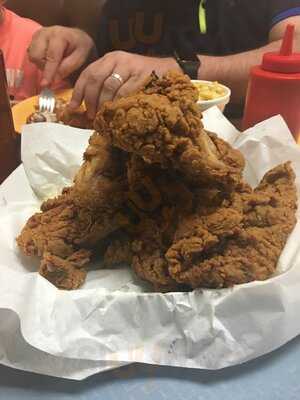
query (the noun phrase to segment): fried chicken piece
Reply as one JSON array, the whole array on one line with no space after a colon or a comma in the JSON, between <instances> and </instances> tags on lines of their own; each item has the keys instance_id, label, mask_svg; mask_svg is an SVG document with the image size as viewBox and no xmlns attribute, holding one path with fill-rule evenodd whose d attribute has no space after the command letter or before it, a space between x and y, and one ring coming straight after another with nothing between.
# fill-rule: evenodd
<instances>
[{"instance_id":1,"label":"fried chicken piece","mask_svg":"<svg viewBox=\"0 0 300 400\"><path fill-rule=\"evenodd\" d=\"M124 236L120 236L119 238L112 241L107 248L104 254L104 265L108 267L122 264L126 264L131 265L133 256L132 249L132 244L131 239L124 234Z\"/></svg>"},{"instance_id":2,"label":"fried chicken piece","mask_svg":"<svg viewBox=\"0 0 300 400\"><path fill-rule=\"evenodd\" d=\"M90 261L91 252L87 250L83 249L74 253L66 259L59 257L47 252L45 252L40 266L39 273L58 288L68 290L77 289L84 283L87 273L85 269L81 268Z\"/></svg>"},{"instance_id":3,"label":"fried chicken piece","mask_svg":"<svg viewBox=\"0 0 300 400\"><path fill-rule=\"evenodd\" d=\"M93 129L93 122L87 117L87 113L85 108L81 107L76 110L72 111L68 110L68 103L64 99L58 98L56 100L55 108L53 112L44 111L40 111L37 105L35 112L28 116L26 123L28 124L46 122L59 123L77 128L86 129Z\"/></svg>"},{"instance_id":4,"label":"fried chicken piece","mask_svg":"<svg viewBox=\"0 0 300 400\"><path fill-rule=\"evenodd\" d=\"M75 179L73 187L67 189L57 198L46 201L41 207L41 212L34 215L30 218L17 240L20 249L28 256L36 255L42 258L41 271L44 276L48 278L59 287L71 288L72 283L75 289L84 278L84 273L76 270L75 256L80 250L84 252L93 248L109 235L129 223L128 216L121 210L126 199L127 187L126 176L119 150L113 149L102 135L96 133L91 137L89 146L85 154L85 161ZM89 257L82 258L88 263ZM45 267L51 265L50 272Z\"/></svg>"},{"instance_id":5,"label":"fried chicken piece","mask_svg":"<svg viewBox=\"0 0 300 400\"><path fill-rule=\"evenodd\" d=\"M174 169L183 173L186 179L197 184L208 184L213 183L221 186L227 190L231 190L240 181L244 163L243 157L239 151L234 149L228 144L214 135L206 133L201 122L196 104L189 102L178 104L170 101L167 96L156 94L146 94L142 93L123 98L113 102L109 102L104 105L98 114L95 123L96 128L107 135L113 145L127 152L140 156L148 164L158 164L165 169Z\"/></svg>"},{"instance_id":6,"label":"fried chicken piece","mask_svg":"<svg viewBox=\"0 0 300 400\"><path fill-rule=\"evenodd\" d=\"M178 222L181 216L187 215L193 211L195 207L195 198L190 188L181 179L180 175L172 173L168 171L162 170L156 166L146 164L142 159L137 156L133 155L127 164L129 191L129 199L132 211L135 215L135 221L130 226L128 233L132 239L133 243L133 266L138 276L145 280L150 280L154 285L156 289L160 288L165 291L169 288L174 289L174 284L168 275L166 261L164 257L164 253L172 243Z\"/></svg>"},{"instance_id":7,"label":"fried chicken piece","mask_svg":"<svg viewBox=\"0 0 300 400\"><path fill-rule=\"evenodd\" d=\"M294 181L295 177L289 162L275 168L266 174L259 186L253 192L247 187L241 187L239 192L234 193L230 202L226 201L222 207L218 207L214 210L204 210L199 209L197 214L189 217L179 227L173 244L168 251L166 255L169 265L169 273L177 282L186 284L192 287L221 288L257 280L264 280L272 276L275 271L278 259L292 230L296 223L295 213L297 206L297 199Z\"/></svg>"},{"instance_id":8,"label":"fried chicken piece","mask_svg":"<svg viewBox=\"0 0 300 400\"><path fill-rule=\"evenodd\" d=\"M199 93L197 88L192 84L190 79L188 76L176 71L170 71L165 75L159 78L155 73L152 73L150 77L146 80L143 86L140 91L145 94L158 94L162 95L167 96L170 101L173 102L188 101L194 103L198 101L199 97Z\"/></svg>"},{"instance_id":9,"label":"fried chicken piece","mask_svg":"<svg viewBox=\"0 0 300 400\"><path fill-rule=\"evenodd\" d=\"M165 222L160 225L161 220L148 219L144 218L140 225L140 233L136 237L132 244L133 257L132 260L132 266L138 277L152 284L155 291L167 292L176 290L180 286L171 277L168 270L168 265L164 255L167 247L163 240L163 233Z\"/></svg>"},{"instance_id":10,"label":"fried chicken piece","mask_svg":"<svg viewBox=\"0 0 300 400\"><path fill-rule=\"evenodd\" d=\"M142 159L134 155L129 160L127 166L129 193L129 203L134 214L135 212L135 223L131 224L128 233L131 238L132 265L134 270L139 277L144 280L152 283L155 290L164 292L178 289L179 285L171 278L168 271L168 266L164 254L173 241L178 219L180 215L186 214L192 210L194 206L194 197L187 186L176 176L155 166L146 164Z\"/></svg>"},{"instance_id":11,"label":"fried chicken piece","mask_svg":"<svg viewBox=\"0 0 300 400\"><path fill-rule=\"evenodd\" d=\"M74 184L72 188L72 195L74 203L81 208L86 208L92 210L103 209L108 211L117 209L127 198L128 185L125 167L126 155L116 148L113 148L107 139L103 134L95 132L90 138L89 145L84 154L84 163L78 172L74 180Z\"/></svg>"},{"instance_id":12,"label":"fried chicken piece","mask_svg":"<svg viewBox=\"0 0 300 400\"><path fill-rule=\"evenodd\" d=\"M127 166L127 174L129 189L128 199L140 210L146 212L150 212L154 211L160 207L163 201L162 196L160 189L156 183L154 178L157 178L157 170L156 168L146 164L142 159L137 156L133 155L128 161Z\"/></svg>"},{"instance_id":13,"label":"fried chicken piece","mask_svg":"<svg viewBox=\"0 0 300 400\"><path fill-rule=\"evenodd\" d=\"M67 125L75 128L86 129L93 129L93 120L90 120L87 115L87 111L84 109L80 108L76 110L72 111L69 110L68 107L64 107L64 108L60 110L56 113L57 117L57 120L65 125Z\"/></svg>"},{"instance_id":14,"label":"fried chicken piece","mask_svg":"<svg viewBox=\"0 0 300 400\"><path fill-rule=\"evenodd\" d=\"M129 189L129 200L141 211L148 213L154 212L162 206L176 207L182 213L187 213L192 211L194 204L194 196L191 190L178 173L173 173L172 171L162 170L158 165L151 165L144 162L143 159L135 155L132 155L127 164L127 173Z\"/></svg>"}]
</instances>

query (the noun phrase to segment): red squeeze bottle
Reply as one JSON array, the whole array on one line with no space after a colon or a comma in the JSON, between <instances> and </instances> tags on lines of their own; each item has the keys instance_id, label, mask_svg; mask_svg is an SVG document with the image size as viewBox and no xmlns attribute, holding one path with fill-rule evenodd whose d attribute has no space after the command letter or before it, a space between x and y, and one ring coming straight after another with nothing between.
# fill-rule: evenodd
<instances>
[{"instance_id":1,"label":"red squeeze bottle","mask_svg":"<svg viewBox=\"0 0 300 400\"><path fill-rule=\"evenodd\" d=\"M247 95L243 123L243 129L246 129L264 120L276 115L280 114L285 120L296 141L300 141L300 53L293 53L294 25L288 25L285 34L279 54L278 52L266 53L263 57L263 61L261 66L256 66L251 69L250 78Z\"/></svg>"}]
</instances>

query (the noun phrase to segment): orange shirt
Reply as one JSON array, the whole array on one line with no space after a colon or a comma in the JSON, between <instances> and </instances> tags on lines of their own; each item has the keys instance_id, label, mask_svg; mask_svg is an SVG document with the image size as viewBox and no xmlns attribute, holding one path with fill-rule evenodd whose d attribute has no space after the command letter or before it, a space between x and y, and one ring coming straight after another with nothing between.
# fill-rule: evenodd
<instances>
[{"instance_id":1,"label":"orange shirt","mask_svg":"<svg viewBox=\"0 0 300 400\"><path fill-rule=\"evenodd\" d=\"M34 64L30 62L27 54L27 50L31 42L34 33L42 27L39 24L29 19L23 18L17 15L11 11L3 7L3 16L2 23L0 23L0 47L3 52L6 66L7 77L10 97L16 101L20 101L32 96L37 95L40 91L41 72ZM64 83L55 85L56 88L66 86Z\"/></svg>"}]
</instances>

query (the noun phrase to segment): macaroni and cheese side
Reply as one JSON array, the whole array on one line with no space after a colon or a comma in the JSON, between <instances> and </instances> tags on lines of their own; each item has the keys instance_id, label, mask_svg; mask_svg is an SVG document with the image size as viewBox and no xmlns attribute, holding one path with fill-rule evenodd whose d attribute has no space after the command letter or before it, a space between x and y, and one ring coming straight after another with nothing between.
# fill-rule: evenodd
<instances>
[{"instance_id":1,"label":"macaroni and cheese side","mask_svg":"<svg viewBox=\"0 0 300 400\"><path fill-rule=\"evenodd\" d=\"M217 82L194 82L194 84L197 88L199 92L199 100L205 101L210 100L214 100L214 99L222 97L226 95L226 89Z\"/></svg>"}]
</instances>

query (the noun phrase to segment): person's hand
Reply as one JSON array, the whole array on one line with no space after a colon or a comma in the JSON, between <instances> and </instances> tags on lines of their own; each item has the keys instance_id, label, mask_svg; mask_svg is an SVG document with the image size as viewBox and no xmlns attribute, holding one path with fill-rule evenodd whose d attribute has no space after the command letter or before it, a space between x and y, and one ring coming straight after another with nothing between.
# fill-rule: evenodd
<instances>
[{"instance_id":1,"label":"person's hand","mask_svg":"<svg viewBox=\"0 0 300 400\"><path fill-rule=\"evenodd\" d=\"M69 28L57 26L42 28L34 34L28 53L30 61L36 64L39 68L43 70L43 77L41 83L42 86L50 85L57 76L62 79L66 78L72 73L79 69L87 60L92 51L95 47L92 39L88 34L78 29Z\"/></svg>"},{"instance_id":2,"label":"person's hand","mask_svg":"<svg viewBox=\"0 0 300 400\"><path fill-rule=\"evenodd\" d=\"M70 109L77 109L84 99L87 109L89 118L93 119L98 109L103 102L128 95L138 89L149 75L154 71L160 76L170 70L175 69L181 70L174 58L159 58L149 57L128 53L121 51L114 51L106 55L86 68L80 76L75 86L72 99L69 105Z\"/></svg>"}]
</instances>

